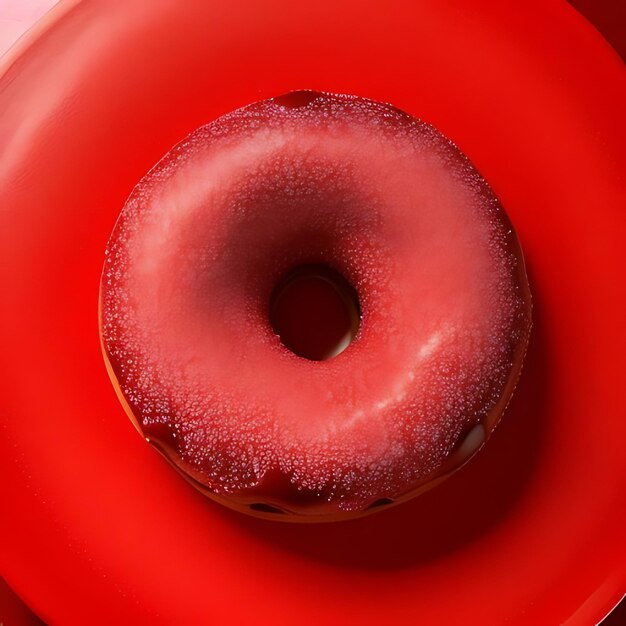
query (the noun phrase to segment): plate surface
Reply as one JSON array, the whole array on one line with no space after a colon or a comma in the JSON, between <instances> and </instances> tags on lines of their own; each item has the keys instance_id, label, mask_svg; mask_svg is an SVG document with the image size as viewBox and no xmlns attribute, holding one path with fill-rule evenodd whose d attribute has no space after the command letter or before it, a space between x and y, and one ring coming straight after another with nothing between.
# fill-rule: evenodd
<instances>
[{"instance_id":1,"label":"plate surface","mask_svg":"<svg viewBox=\"0 0 626 626\"><path fill-rule=\"evenodd\" d=\"M6 60L0 82L0 370L2 384L0 406L0 574L46 620L62 624L189 623L248 624L387 623L585 625L597 622L626 591L626 414L620 397L626 348L622 306L626 303L622 234L624 230L624 67L614 52L582 17L563 2L529 2L522 8L486 1L388 2L318 1L308 5L278 0L237 3L167 0L63 2ZM392 103L438 127L464 150L496 191L515 224L526 255L535 304L535 327L521 383L497 433L479 456L440 487L403 506L358 521L314 526L276 524L228 512L195 492L136 433L117 400L105 370L98 340L97 301L104 246L118 213L132 187L169 147L200 125L244 103L300 88L352 93Z\"/></svg>"}]
</instances>

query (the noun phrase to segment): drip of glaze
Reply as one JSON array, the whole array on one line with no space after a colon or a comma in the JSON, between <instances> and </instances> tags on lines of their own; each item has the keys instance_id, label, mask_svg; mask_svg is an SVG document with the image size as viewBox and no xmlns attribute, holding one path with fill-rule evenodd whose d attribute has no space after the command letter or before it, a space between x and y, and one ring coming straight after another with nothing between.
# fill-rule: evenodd
<instances>
[{"instance_id":1,"label":"drip of glaze","mask_svg":"<svg viewBox=\"0 0 626 626\"><path fill-rule=\"evenodd\" d=\"M274 98L272 99L275 104L285 108L300 108L305 107L324 95L320 93L312 90L300 90L290 92Z\"/></svg>"},{"instance_id":2,"label":"drip of glaze","mask_svg":"<svg viewBox=\"0 0 626 626\"><path fill-rule=\"evenodd\" d=\"M367 511L384 507L389 505L393 503L393 500L389 498L379 498L363 509Z\"/></svg>"},{"instance_id":3,"label":"drip of glaze","mask_svg":"<svg viewBox=\"0 0 626 626\"><path fill-rule=\"evenodd\" d=\"M286 513L278 507L265 503L253 503L248 506L250 510L258 512L276 514L283 515Z\"/></svg>"}]
</instances>

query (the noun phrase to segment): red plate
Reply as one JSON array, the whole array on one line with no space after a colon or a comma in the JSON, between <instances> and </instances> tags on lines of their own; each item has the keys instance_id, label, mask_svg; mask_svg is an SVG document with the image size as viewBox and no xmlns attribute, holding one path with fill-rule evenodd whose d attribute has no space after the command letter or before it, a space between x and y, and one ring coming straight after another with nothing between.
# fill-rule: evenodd
<instances>
[{"instance_id":1,"label":"red plate","mask_svg":"<svg viewBox=\"0 0 626 626\"><path fill-rule=\"evenodd\" d=\"M0 364L1 575L44 619L65 624L211 623L216 624L364 624L590 625L601 619L626 590L626 416L621 396L626 348L623 243L625 81L623 64L593 28L565 2L526 2L524 7L489 0L431 2L391 0L385 2L250 0L243 3L202 0L68 0L9 57L0 81ZM535 300L535 328L522 381L498 432L479 456L445 484L406 505L358 521L316 526L276 524L229 512L198 494L138 437L117 400L105 370L98 340L97 301L104 246L118 213L132 187L168 148L197 126L243 104L300 87L352 93L392 103L436 125L468 154L500 197L515 224L526 253Z\"/></svg>"}]
</instances>

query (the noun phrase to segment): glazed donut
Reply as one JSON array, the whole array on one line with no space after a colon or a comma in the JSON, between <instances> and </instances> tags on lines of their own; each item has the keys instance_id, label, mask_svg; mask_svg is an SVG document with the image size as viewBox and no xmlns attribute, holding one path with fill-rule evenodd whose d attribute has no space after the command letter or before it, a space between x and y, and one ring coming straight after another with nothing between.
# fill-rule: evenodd
<instances>
[{"instance_id":1,"label":"glazed donut","mask_svg":"<svg viewBox=\"0 0 626 626\"><path fill-rule=\"evenodd\" d=\"M353 96L301 91L245 106L200 128L171 150L134 189L109 239L101 284L101 338L109 373L128 412L140 432L198 488L228 506L260 516L297 521L335 520L363 514L407 499L429 487L467 461L489 437L508 402L520 372L531 326L530 294L520 247L508 218L490 188L458 148L434 128L389 105ZM271 318L278 291L311 268L344 297L353 288L354 303L349 345L329 356L298 354L289 349Z\"/></svg>"}]
</instances>

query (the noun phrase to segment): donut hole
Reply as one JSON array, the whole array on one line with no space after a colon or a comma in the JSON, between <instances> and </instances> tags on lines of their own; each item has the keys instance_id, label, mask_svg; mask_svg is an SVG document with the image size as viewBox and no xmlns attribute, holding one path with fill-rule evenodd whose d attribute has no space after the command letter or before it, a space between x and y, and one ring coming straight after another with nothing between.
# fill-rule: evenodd
<instances>
[{"instance_id":1,"label":"donut hole","mask_svg":"<svg viewBox=\"0 0 626 626\"><path fill-rule=\"evenodd\" d=\"M283 515L286 513L278 507L265 503L253 503L249 505L249 509L253 511L268 513L279 514Z\"/></svg>"},{"instance_id":2,"label":"donut hole","mask_svg":"<svg viewBox=\"0 0 626 626\"><path fill-rule=\"evenodd\" d=\"M273 330L285 347L298 356L315 361L323 361L336 357L348 347L358 332L360 319L360 309L357 293L350 283L338 272L329 266L322 264L309 264L296 267L280 280L272 292L270 303L269 321Z\"/></svg>"}]
</instances>

